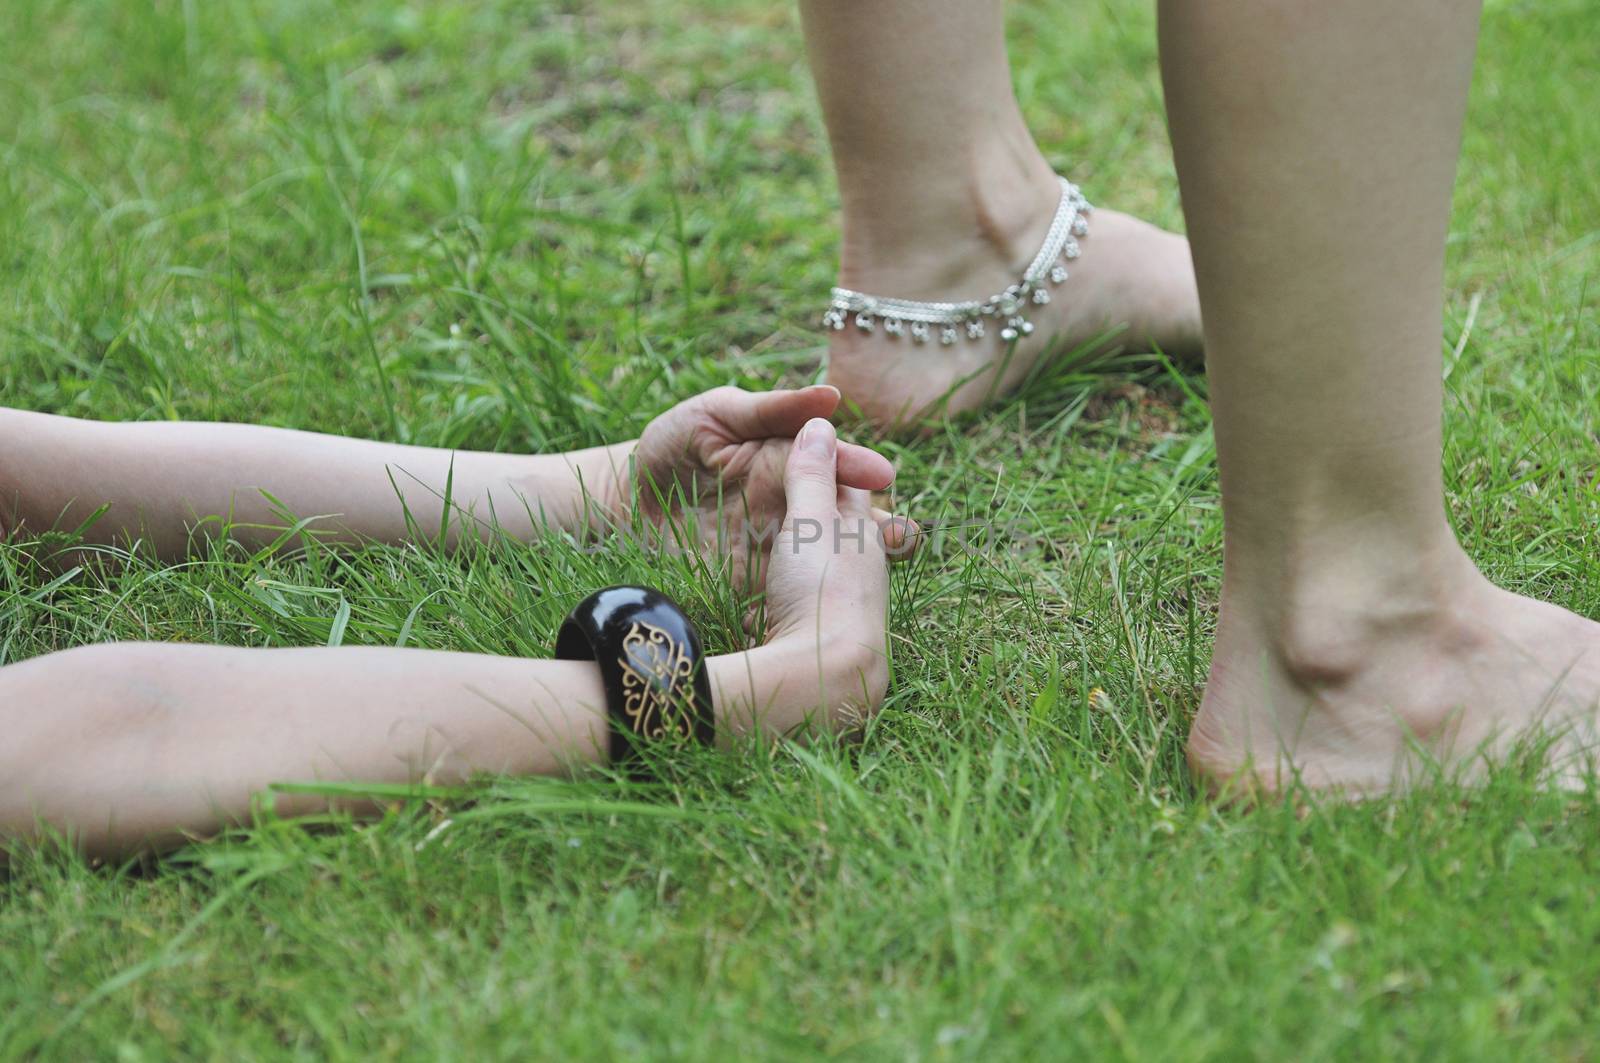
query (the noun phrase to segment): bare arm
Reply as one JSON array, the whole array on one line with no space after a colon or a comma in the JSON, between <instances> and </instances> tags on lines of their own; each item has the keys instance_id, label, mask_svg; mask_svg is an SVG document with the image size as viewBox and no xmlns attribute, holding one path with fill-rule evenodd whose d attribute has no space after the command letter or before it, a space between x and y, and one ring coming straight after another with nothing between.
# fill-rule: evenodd
<instances>
[{"instance_id":1,"label":"bare arm","mask_svg":"<svg viewBox=\"0 0 1600 1063\"><path fill-rule=\"evenodd\" d=\"M259 649L133 643L77 648L0 669L0 839L34 839L42 828L71 834L79 848L101 855L169 845L243 821L275 782L457 783L479 772L559 775L605 758L608 727L599 670L590 663L374 647ZM829 728L850 726L878 707L888 682L885 623L888 583L884 550L870 530L871 502L864 490L837 486L834 435L825 421L809 424L786 464L789 518L772 556L766 645L708 660L719 736L789 734L808 724ZM274 807L284 815L309 814L329 805L324 795L279 794Z\"/></svg>"},{"instance_id":2,"label":"bare arm","mask_svg":"<svg viewBox=\"0 0 1600 1063\"><path fill-rule=\"evenodd\" d=\"M457 785L479 773L560 776L606 760L608 727L599 670L592 663L371 647L266 650L126 642L86 647L0 668L0 840L36 838L40 827L68 833L80 849L95 856L172 846L248 820L256 801L268 798L274 782ZM760 729L773 734L789 733L812 717L827 727L835 721L831 702L859 701L872 670L862 653L815 653L789 644L715 657L708 661L720 737ZM335 803L323 794L279 793L271 806L281 816L313 815Z\"/></svg>"},{"instance_id":3,"label":"bare arm","mask_svg":"<svg viewBox=\"0 0 1600 1063\"><path fill-rule=\"evenodd\" d=\"M423 534L436 535L443 525L446 496L452 502L448 541L455 544L466 528L487 529L492 522L516 537L529 537L542 525L577 532L595 507L613 504L634 442L555 455L519 455L414 447L252 425L181 422L108 423L0 409L0 526L17 525L36 530L74 530L104 505L108 511L85 535L90 543L119 543L142 538L162 559L181 557L189 547L192 530L215 536L227 520L234 538L254 548L272 543L292 518L315 518L309 526L325 541L403 541L410 536L407 512Z\"/></svg>"},{"instance_id":4,"label":"bare arm","mask_svg":"<svg viewBox=\"0 0 1600 1063\"><path fill-rule=\"evenodd\" d=\"M755 393L726 386L683 401L653 420L640 440L552 455L524 455L425 448L253 425L185 422L110 423L0 409L0 533L18 525L31 532L74 531L105 507L83 538L92 545L142 541L162 559L182 558L194 537L227 534L253 549L272 544L299 521L323 542L396 542L443 533L447 547L496 528L516 538L531 538L546 527L571 532L601 531L631 516L635 493L645 516L662 521L662 499L703 507L727 507L734 521L749 519L762 528L784 514L783 469L790 441L805 421L833 413L839 394L829 387ZM842 442L836 452L839 482L854 488L883 489L894 477L889 461L867 448ZM714 548L737 539L738 527L709 528L705 545Z\"/></svg>"}]
</instances>

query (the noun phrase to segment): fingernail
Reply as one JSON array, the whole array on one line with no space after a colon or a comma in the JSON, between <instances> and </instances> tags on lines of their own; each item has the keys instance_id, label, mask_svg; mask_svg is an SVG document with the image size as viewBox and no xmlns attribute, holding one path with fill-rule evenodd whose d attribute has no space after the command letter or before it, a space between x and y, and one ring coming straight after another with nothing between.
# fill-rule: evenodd
<instances>
[{"instance_id":1,"label":"fingernail","mask_svg":"<svg viewBox=\"0 0 1600 1063\"><path fill-rule=\"evenodd\" d=\"M835 437L833 426L824 418L813 418L804 425L798 437L797 444L802 451L823 456L831 455L834 447Z\"/></svg>"}]
</instances>

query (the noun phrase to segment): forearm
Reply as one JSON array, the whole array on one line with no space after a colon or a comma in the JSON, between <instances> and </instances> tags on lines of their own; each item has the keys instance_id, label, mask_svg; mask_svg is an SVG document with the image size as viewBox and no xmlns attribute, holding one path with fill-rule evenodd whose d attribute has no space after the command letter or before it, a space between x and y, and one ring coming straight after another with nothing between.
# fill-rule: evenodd
<instances>
[{"instance_id":1,"label":"forearm","mask_svg":"<svg viewBox=\"0 0 1600 1063\"><path fill-rule=\"evenodd\" d=\"M710 658L708 664L717 711L718 735L722 742L757 730L770 737L843 730L859 725L881 703L888 678L887 661L864 646L811 643L794 639Z\"/></svg>"},{"instance_id":2,"label":"forearm","mask_svg":"<svg viewBox=\"0 0 1600 1063\"><path fill-rule=\"evenodd\" d=\"M272 791L279 783L459 784L478 774L563 775L607 759L609 727L600 670L592 663L374 647L279 649L125 643L80 648L0 668L0 838L33 838L40 826L69 833L82 850L96 855L165 847L248 820L257 802L270 796L272 810L284 816L314 814L335 804L362 813L368 805L313 793ZM726 740L757 727L771 735L838 726L874 680L836 651L821 658L790 643L708 658L719 736Z\"/></svg>"},{"instance_id":3,"label":"forearm","mask_svg":"<svg viewBox=\"0 0 1600 1063\"><path fill-rule=\"evenodd\" d=\"M251 425L178 422L104 423L0 409L0 525L19 525L36 530L73 530L103 506L108 510L85 535L90 543L121 543L140 538L162 558L183 556L194 533L215 534L226 522L233 537L254 548L275 542L295 520L309 520L308 530L326 542L404 541L415 532L434 537L443 530L449 546L495 527L523 539L547 526L577 533L597 521L599 506L615 506L627 474L632 442L564 454L535 456L414 447Z\"/></svg>"},{"instance_id":4,"label":"forearm","mask_svg":"<svg viewBox=\"0 0 1600 1063\"><path fill-rule=\"evenodd\" d=\"M480 772L557 775L603 758L606 745L605 697L596 668L587 663L383 648L251 649L159 644L114 644L66 651L0 669L0 836L31 837L39 824L72 833L78 845L92 854L165 846L248 819L252 808L276 783L457 784ZM282 815L305 815L328 808L329 797L278 793L271 804Z\"/></svg>"}]
</instances>

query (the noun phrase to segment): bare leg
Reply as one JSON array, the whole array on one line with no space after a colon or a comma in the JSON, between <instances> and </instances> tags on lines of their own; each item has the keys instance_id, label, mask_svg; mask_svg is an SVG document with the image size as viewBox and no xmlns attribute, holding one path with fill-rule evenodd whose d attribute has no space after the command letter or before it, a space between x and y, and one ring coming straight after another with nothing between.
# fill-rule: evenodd
<instances>
[{"instance_id":1,"label":"bare leg","mask_svg":"<svg viewBox=\"0 0 1600 1063\"><path fill-rule=\"evenodd\" d=\"M1014 282L1041 244L1059 195L1051 169L1026 128L1011 87L1001 0L800 0L807 44L837 167L843 218L840 284L872 294L941 301L986 297ZM1185 241L1113 211L1098 210L1077 267L1053 303L1034 314L1038 329L998 376L999 341L920 349L851 328L831 335L829 379L878 422L908 420L969 376L949 402L949 413L972 408L1013 387L1051 349L1072 349L1111 329L1128 326L1117 342L1184 355L1199 350L1198 309Z\"/></svg>"},{"instance_id":2,"label":"bare leg","mask_svg":"<svg viewBox=\"0 0 1600 1063\"><path fill-rule=\"evenodd\" d=\"M1296 771L1310 784L1380 792L1402 781L1412 740L1448 762L1539 724L1576 727L1564 751L1583 741L1600 695L1600 625L1489 585L1457 545L1442 508L1440 366L1443 266L1450 197L1474 49L1479 6L1470 0L1357 1L1335 4L1162 0L1160 33L1168 106L1202 299L1227 528L1222 613L1211 677L1191 738L1190 762L1215 785L1248 768L1268 789L1282 788Z\"/></svg>"}]
</instances>

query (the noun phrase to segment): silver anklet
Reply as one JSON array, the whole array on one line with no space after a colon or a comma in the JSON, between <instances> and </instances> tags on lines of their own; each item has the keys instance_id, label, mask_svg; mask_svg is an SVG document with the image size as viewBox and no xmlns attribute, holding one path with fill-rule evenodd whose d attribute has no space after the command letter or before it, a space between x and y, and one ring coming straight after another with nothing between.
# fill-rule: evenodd
<instances>
[{"instance_id":1,"label":"silver anklet","mask_svg":"<svg viewBox=\"0 0 1600 1063\"><path fill-rule=\"evenodd\" d=\"M1061 196L1058 207L1041 248L1019 282L984 300L963 302L925 302L874 296L839 287L832 288L831 303L823 318L824 329L843 330L850 318L862 332L872 333L881 317L885 335L898 338L908 331L914 344L928 343L933 329L938 328L940 345L952 346L963 332L967 341L978 341L986 335L986 319L1003 320L999 336L1008 344L1032 333L1035 327L1026 317L1032 306L1049 303L1051 296L1046 284L1059 285L1069 277L1065 262L1078 258L1080 250L1077 238L1088 234L1088 214L1093 210L1078 187L1060 176Z\"/></svg>"}]
</instances>

